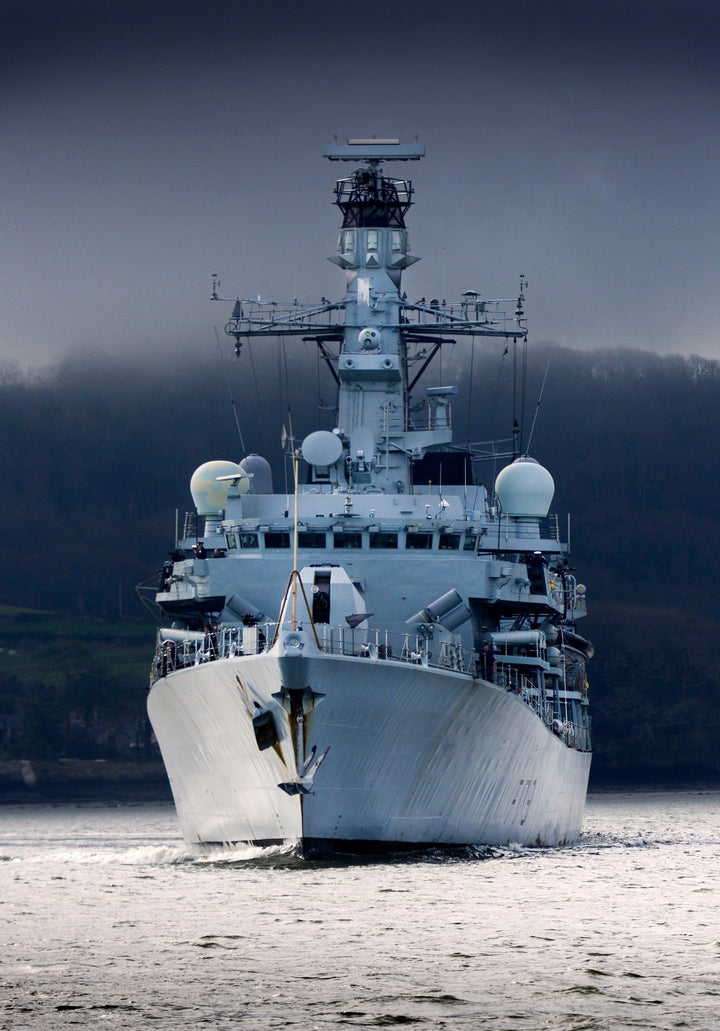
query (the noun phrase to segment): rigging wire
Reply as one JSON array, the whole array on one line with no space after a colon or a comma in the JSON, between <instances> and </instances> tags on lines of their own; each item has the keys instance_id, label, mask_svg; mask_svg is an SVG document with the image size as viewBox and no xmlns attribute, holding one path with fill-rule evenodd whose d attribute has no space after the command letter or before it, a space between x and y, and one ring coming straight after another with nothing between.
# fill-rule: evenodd
<instances>
[{"instance_id":1,"label":"rigging wire","mask_svg":"<svg viewBox=\"0 0 720 1031\"><path fill-rule=\"evenodd\" d=\"M471 434L470 429L473 389L474 366L476 337L473 334L471 346L471 357L469 383L468 395L467 412L466 437L469 443Z\"/></svg>"},{"instance_id":2,"label":"rigging wire","mask_svg":"<svg viewBox=\"0 0 720 1031\"><path fill-rule=\"evenodd\" d=\"M283 447L283 462L285 485L285 493L289 498L288 468L289 460L295 460L295 444L293 432L292 417L290 405L288 398L287 413L289 433L286 437L285 429L283 425L282 443ZM286 450L286 440L290 440L290 451Z\"/></svg>"},{"instance_id":3,"label":"rigging wire","mask_svg":"<svg viewBox=\"0 0 720 1031\"><path fill-rule=\"evenodd\" d=\"M291 403L287 349L285 337L281 335L280 342L282 365L281 373L284 372L284 395L286 402L289 422L290 426L291 452L294 452L295 448L294 440L292 430Z\"/></svg>"},{"instance_id":4,"label":"rigging wire","mask_svg":"<svg viewBox=\"0 0 720 1031\"><path fill-rule=\"evenodd\" d=\"M524 454L527 456L529 452L541 403L550 366L551 359L549 357L546 368L541 387L536 405L535 411L527 445Z\"/></svg>"},{"instance_id":5,"label":"rigging wire","mask_svg":"<svg viewBox=\"0 0 720 1031\"><path fill-rule=\"evenodd\" d=\"M505 364L504 359L509 355L509 344L504 342L502 352L499 357L497 369L491 389L487 391L487 395L489 404L484 414L487 415L490 425L495 424L497 420L497 411L499 400L499 391L501 378L503 375ZM494 481L497 471L498 456L495 452L492 461L492 481Z\"/></svg>"},{"instance_id":6,"label":"rigging wire","mask_svg":"<svg viewBox=\"0 0 720 1031\"><path fill-rule=\"evenodd\" d=\"M216 339L226 380L227 388L241 447L243 453L245 453L245 447L236 404L233 394L229 375L226 366L217 327L214 327Z\"/></svg>"},{"instance_id":7,"label":"rigging wire","mask_svg":"<svg viewBox=\"0 0 720 1031\"><path fill-rule=\"evenodd\" d=\"M527 337L523 337L522 367L521 382L520 422L519 443L521 453L523 449L522 445L523 439L525 415L526 395L527 367L528 346Z\"/></svg>"},{"instance_id":8,"label":"rigging wire","mask_svg":"<svg viewBox=\"0 0 720 1031\"><path fill-rule=\"evenodd\" d=\"M513 460L518 456L518 442L519 426L517 416L517 406L518 402L517 387L517 337L513 337L513 371L512 394L512 436L513 446L512 448Z\"/></svg>"},{"instance_id":9,"label":"rigging wire","mask_svg":"<svg viewBox=\"0 0 720 1031\"><path fill-rule=\"evenodd\" d=\"M247 350L250 360L257 402L262 408L262 400L254 358L250 338L246 342Z\"/></svg>"},{"instance_id":10,"label":"rigging wire","mask_svg":"<svg viewBox=\"0 0 720 1031\"><path fill-rule=\"evenodd\" d=\"M286 342L284 336L279 336L279 366L278 370L279 384L278 392L282 414L283 397L287 407L287 414L289 426L290 455L293 455L295 450L290 399L289 377ZM289 496L288 469L288 454L285 450L283 457L285 484L285 493Z\"/></svg>"},{"instance_id":11,"label":"rigging wire","mask_svg":"<svg viewBox=\"0 0 720 1031\"><path fill-rule=\"evenodd\" d=\"M282 361L283 341L282 337L277 337L277 388L278 418L282 420L284 413L283 380L282 379Z\"/></svg>"},{"instance_id":12,"label":"rigging wire","mask_svg":"<svg viewBox=\"0 0 720 1031\"><path fill-rule=\"evenodd\" d=\"M500 381L503 371L504 362L503 359L509 354L509 347L505 342L498 366L492 393L492 406L489 411L489 420L490 424L496 423L498 398Z\"/></svg>"},{"instance_id":13,"label":"rigging wire","mask_svg":"<svg viewBox=\"0 0 720 1031\"><path fill-rule=\"evenodd\" d=\"M290 396L289 377L287 351L285 336L280 336L280 350L282 363L281 374L284 373L284 379L285 397L287 401L288 411L290 407Z\"/></svg>"},{"instance_id":14,"label":"rigging wire","mask_svg":"<svg viewBox=\"0 0 720 1031\"><path fill-rule=\"evenodd\" d=\"M319 350L316 346L315 350L316 360L316 379L317 401L317 429L321 429L321 359Z\"/></svg>"}]
</instances>

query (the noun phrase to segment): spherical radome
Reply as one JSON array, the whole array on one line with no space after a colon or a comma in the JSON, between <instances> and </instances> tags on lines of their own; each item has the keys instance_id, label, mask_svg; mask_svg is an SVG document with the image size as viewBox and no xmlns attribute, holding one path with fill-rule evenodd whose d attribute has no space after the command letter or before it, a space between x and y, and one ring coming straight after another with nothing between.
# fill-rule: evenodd
<instances>
[{"instance_id":1,"label":"spherical radome","mask_svg":"<svg viewBox=\"0 0 720 1031\"><path fill-rule=\"evenodd\" d=\"M190 489L197 512L200 516L216 515L226 507L229 486L231 481L227 480L218 480L218 477L241 475L242 471L237 463L225 460L208 461L196 469L191 478Z\"/></svg>"},{"instance_id":2,"label":"spherical radome","mask_svg":"<svg viewBox=\"0 0 720 1031\"><path fill-rule=\"evenodd\" d=\"M342 443L338 436L328 431L319 430L311 433L303 440L301 449L303 457L308 464L315 466L325 467L335 464L342 454Z\"/></svg>"},{"instance_id":3,"label":"spherical radome","mask_svg":"<svg viewBox=\"0 0 720 1031\"><path fill-rule=\"evenodd\" d=\"M256 494L271 494L273 490L271 466L265 458L252 452L240 461L240 470L249 477L249 493Z\"/></svg>"},{"instance_id":4,"label":"spherical radome","mask_svg":"<svg viewBox=\"0 0 720 1031\"><path fill-rule=\"evenodd\" d=\"M496 479L495 490L503 513L510 516L522 518L543 518L547 516L554 494L554 481L551 473L531 457L521 457L502 470Z\"/></svg>"}]
</instances>

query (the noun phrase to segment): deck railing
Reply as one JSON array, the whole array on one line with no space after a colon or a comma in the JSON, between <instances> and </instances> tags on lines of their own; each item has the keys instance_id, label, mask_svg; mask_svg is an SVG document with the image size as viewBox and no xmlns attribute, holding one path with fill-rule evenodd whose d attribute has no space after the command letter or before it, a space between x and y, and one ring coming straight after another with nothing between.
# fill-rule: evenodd
<instances>
[{"instance_id":1,"label":"deck railing","mask_svg":"<svg viewBox=\"0 0 720 1031\"><path fill-rule=\"evenodd\" d=\"M420 666L454 671L472 677L477 676L476 653L464 651L461 642L436 641L409 632L399 633L373 628L362 630L324 624L315 624L321 651L325 654L365 658L376 661L390 660ZM185 632L159 631L150 679L151 686L159 679L173 672L217 660L265 653L273 644L277 623L266 623L249 627L231 627L208 632ZM510 664L498 663L494 681L500 687L515 694L568 745L582 751L590 751L590 727L569 722L561 699L554 692L539 688L538 681ZM285 630L291 630L290 624L285 624Z\"/></svg>"},{"instance_id":2,"label":"deck railing","mask_svg":"<svg viewBox=\"0 0 720 1031\"><path fill-rule=\"evenodd\" d=\"M449 669L474 675L475 667L475 652L466 653L461 643L442 641L436 643L413 633L395 633L379 629L360 630L325 624L315 624L321 651L326 654L383 660L390 659L411 664ZM267 623L249 627L224 628L205 633L179 633L170 635L159 631L151 676L151 683L170 672L223 658L259 654L269 650L276 631L276 623Z\"/></svg>"}]
</instances>

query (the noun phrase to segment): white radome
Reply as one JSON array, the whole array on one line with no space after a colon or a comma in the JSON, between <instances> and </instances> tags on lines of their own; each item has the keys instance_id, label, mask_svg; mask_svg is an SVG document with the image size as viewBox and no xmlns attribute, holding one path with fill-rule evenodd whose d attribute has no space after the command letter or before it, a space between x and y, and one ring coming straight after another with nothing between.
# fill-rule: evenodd
<instances>
[{"instance_id":1,"label":"white radome","mask_svg":"<svg viewBox=\"0 0 720 1031\"><path fill-rule=\"evenodd\" d=\"M308 464L321 467L327 467L334 464L340 457L342 453L342 443L339 437L331 432L320 430L310 434L304 439L301 449L303 457Z\"/></svg>"},{"instance_id":2,"label":"white radome","mask_svg":"<svg viewBox=\"0 0 720 1031\"><path fill-rule=\"evenodd\" d=\"M225 509L230 481L226 479L219 480L218 477L242 476L242 470L237 463L226 460L208 461L196 469L191 478L190 485L190 490L197 513L201 516L215 515L221 510Z\"/></svg>"},{"instance_id":3,"label":"white radome","mask_svg":"<svg viewBox=\"0 0 720 1031\"><path fill-rule=\"evenodd\" d=\"M496 480L495 490L504 515L519 518L546 518L554 495L555 486L553 478L549 471L531 457L521 457L502 470Z\"/></svg>"}]
</instances>

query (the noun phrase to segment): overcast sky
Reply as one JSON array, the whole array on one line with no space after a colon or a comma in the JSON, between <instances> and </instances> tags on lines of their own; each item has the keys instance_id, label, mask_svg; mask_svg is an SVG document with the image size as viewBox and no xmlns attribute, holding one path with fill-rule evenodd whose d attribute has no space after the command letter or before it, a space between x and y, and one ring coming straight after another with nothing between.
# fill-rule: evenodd
<instances>
[{"instance_id":1,"label":"overcast sky","mask_svg":"<svg viewBox=\"0 0 720 1031\"><path fill-rule=\"evenodd\" d=\"M308 300L343 295L343 275L324 258L334 252L340 213L332 205L332 186L348 168L322 160L321 147L337 136L395 136L427 145L424 163L387 168L413 177L417 201L408 218L412 251L423 260L405 275L407 294L455 297L470 287L488 296L512 296L522 272L527 278L531 340L588 348L623 346L720 358L718 231L720 223L720 5L687 0L566 3L517 0L359 3L265 2L262 13L244 2L163 0L0 0L0 136L2 147L0 282L0 360L41 367L80 347L132 357L158 352L187 362L218 355L214 332L228 314L209 301L211 273L220 274L223 294Z\"/></svg>"}]
</instances>

